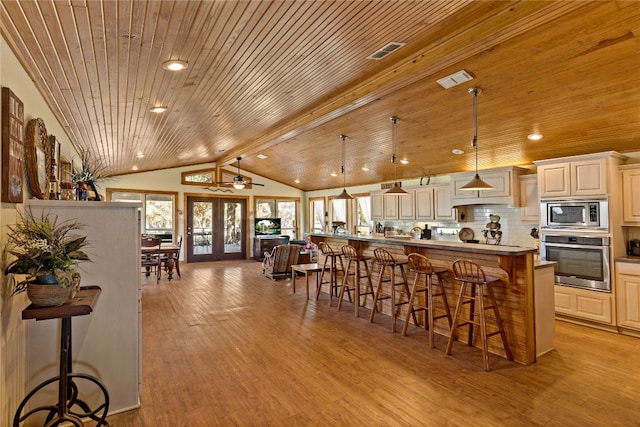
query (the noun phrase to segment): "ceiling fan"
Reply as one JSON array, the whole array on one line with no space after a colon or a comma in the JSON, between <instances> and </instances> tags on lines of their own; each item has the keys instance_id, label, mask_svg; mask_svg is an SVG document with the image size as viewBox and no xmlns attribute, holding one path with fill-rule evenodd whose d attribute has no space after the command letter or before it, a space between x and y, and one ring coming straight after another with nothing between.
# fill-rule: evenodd
<instances>
[{"instance_id":1,"label":"ceiling fan","mask_svg":"<svg viewBox=\"0 0 640 427\"><path fill-rule=\"evenodd\" d=\"M262 184L256 183L249 181L242 176L240 172L240 163L241 157L237 157L237 168L238 172L237 176L233 177L233 181L227 182L216 182L217 185L232 185L234 188L239 190L245 188L245 186L250 187L255 185L258 186L265 186Z\"/></svg>"}]
</instances>

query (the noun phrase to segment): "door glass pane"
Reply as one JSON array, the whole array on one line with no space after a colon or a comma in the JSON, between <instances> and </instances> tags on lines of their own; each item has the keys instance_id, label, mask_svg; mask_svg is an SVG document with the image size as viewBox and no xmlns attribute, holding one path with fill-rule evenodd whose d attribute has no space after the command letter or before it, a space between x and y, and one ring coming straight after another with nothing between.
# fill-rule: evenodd
<instances>
[{"instance_id":1,"label":"door glass pane","mask_svg":"<svg viewBox=\"0 0 640 427\"><path fill-rule=\"evenodd\" d=\"M212 202L193 202L193 245L192 250L193 254L212 254L213 215Z\"/></svg>"},{"instance_id":2,"label":"door glass pane","mask_svg":"<svg viewBox=\"0 0 640 427\"><path fill-rule=\"evenodd\" d=\"M241 222L242 220L242 211L240 203L231 203L225 202L223 207L224 217L224 234L225 238L224 245L224 253L236 253L241 252L242 232Z\"/></svg>"}]
</instances>

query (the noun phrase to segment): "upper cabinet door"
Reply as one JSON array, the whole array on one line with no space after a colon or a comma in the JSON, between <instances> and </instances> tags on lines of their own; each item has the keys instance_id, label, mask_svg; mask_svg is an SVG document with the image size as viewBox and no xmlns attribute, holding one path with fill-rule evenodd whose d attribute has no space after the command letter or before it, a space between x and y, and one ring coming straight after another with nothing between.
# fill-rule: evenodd
<instances>
[{"instance_id":1,"label":"upper cabinet door","mask_svg":"<svg viewBox=\"0 0 640 427\"><path fill-rule=\"evenodd\" d=\"M394 195L388 195L384 194L383 199L384 219L399 219L398 202L398 197L400 196ZM405 197L407 196L402 196Z\"/></svg>"},{"instance_id":2,"label":"upper cabinet door","mask_svg":"<svg viewBox=\"0 0 640 427\"><path fill-rule=\"evenodd\" d=\"M435 220L434 199L434 189L430 187L415 189L415 220Z\"/></svg>"},{"instance_id":3,"label":"upper cabinet door","mask_svg":"<svg viewBox=\"0 0 640 427\"><path fill-rule=\"evenodd\" d=\"M605 195L608 193L607 182L607 169L606 159L591 159L593 160L574 161L570 163L571 167L571 195L577 196L600 195Z\"/></svg>"},{"instance_id":4,"label":"upper cabinet door","mask_svg":"<svg viewBox=\"0 0 640 427\"><path fill-rule=\"evenodd\" d=\"M622 170L622 178L623 198L622 202L623 208L623 222L631 224L640 224L640 166Z\"/></svg>"},{"instance_id":5,"label":"upper cabinet door","mask_svg":"<svg viewBox=\"0 0 640 427\"><path fill-rule=\"evenodd\" d=\"M538 166L537 170L539 193L540 197L565 197L571 195L570 174L571 172L570 163L566 162L553 164Z\"/></svg>"},{"instance_id":6,"label":"upper cabinet door","mask_svg":"<svg viewBox=\"0 0 640 427\"><path fill-rule=\"evenodd\" d=\"M415 219L415 190L411 189L404 189L409 194L405 195L401 195L397 196L398 200L399 215L399 219L410 220Z\"/></svg>"},{"instance_id":7,"label":"upper cabinet door","mask_svg":"<svg viewBox=\"0 0 640 427\"><path fill-rule=\"evenodd\" d=\"M383 192L380 191L370 192L371 212L371 219L374 220L379 221L384 219L384 213Z\"/></svg>"}]
</instances>

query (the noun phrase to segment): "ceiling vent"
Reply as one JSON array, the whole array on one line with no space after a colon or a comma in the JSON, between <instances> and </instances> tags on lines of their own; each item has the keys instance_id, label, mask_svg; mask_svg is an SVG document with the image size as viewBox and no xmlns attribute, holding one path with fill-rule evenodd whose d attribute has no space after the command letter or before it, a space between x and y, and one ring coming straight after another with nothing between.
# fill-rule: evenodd
<instances>
[{"instance_id":1,"label":"ceiling vent","mask_svg":"<svg viewBox=\"0 0 640 427\"><path fill-rule=\"evenodd\" d=\"M464 70L460 71L440 79L436 82L441 85L443 88L447 89L468 81L472 80L473 76L469 73Z\"/></svg>"},{"instance_id":2,"label":"ceiling vent","mask_svg":"<svg viewBox=\"0 0 640 427\"><path fill-rule=\"evenodd\" d=\"M367 59L379 60L385 57L391 53L405 45L407 43L395 42L391 42L379 50L367 57Z\"/></svg>"}]
</instances>

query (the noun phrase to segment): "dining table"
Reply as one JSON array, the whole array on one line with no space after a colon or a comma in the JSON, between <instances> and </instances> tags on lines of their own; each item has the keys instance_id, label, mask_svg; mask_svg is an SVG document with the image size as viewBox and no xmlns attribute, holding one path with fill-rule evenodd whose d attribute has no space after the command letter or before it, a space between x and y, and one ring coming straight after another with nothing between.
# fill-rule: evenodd
<instances>
[{"instance_id":1,"label":"dining table","mask_svg":"<svg viewBox=\"0 0 640 427\"><path fill-rule=\"evenodd\" d=\"M173 278L173 271L175 267L178 276L180 277L179 262L179 257L180 245L172 242L161 242L159 249L158 246L141 247L141 254L146 255L158 252L162 255L166 255L166 259L164 263L168 276L170 282Z\"/></svg>"}]
</instances>

